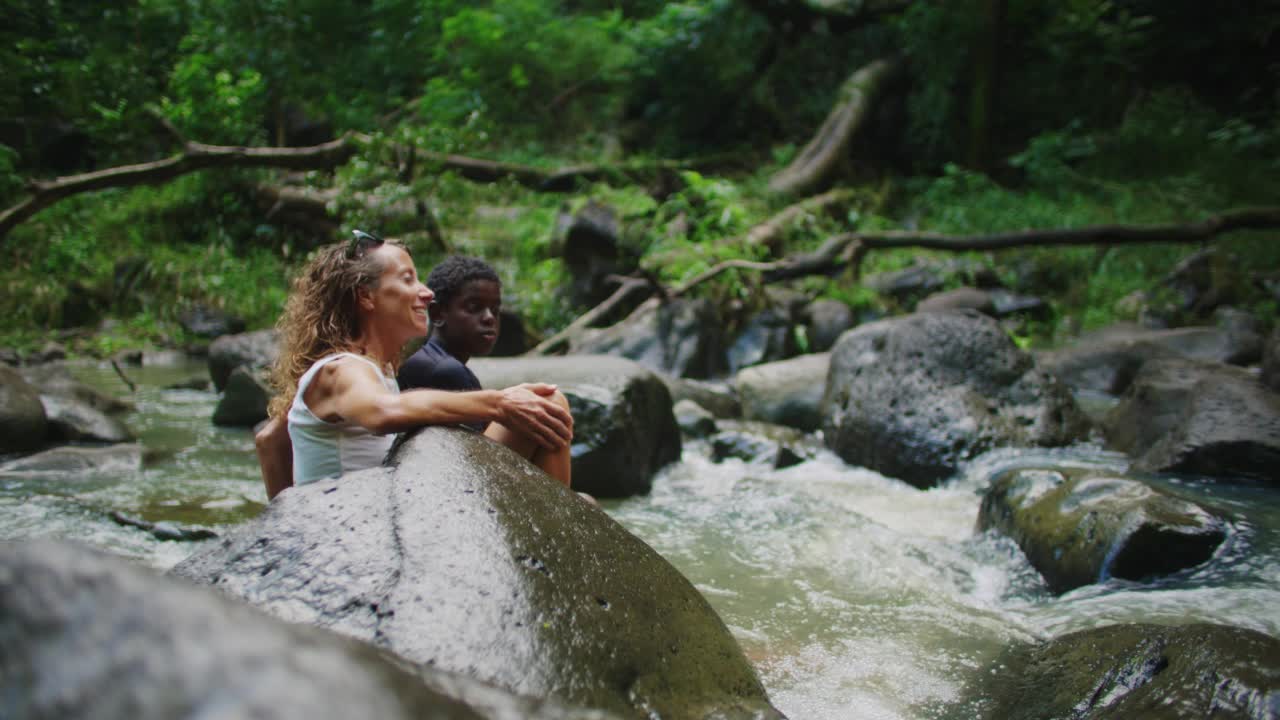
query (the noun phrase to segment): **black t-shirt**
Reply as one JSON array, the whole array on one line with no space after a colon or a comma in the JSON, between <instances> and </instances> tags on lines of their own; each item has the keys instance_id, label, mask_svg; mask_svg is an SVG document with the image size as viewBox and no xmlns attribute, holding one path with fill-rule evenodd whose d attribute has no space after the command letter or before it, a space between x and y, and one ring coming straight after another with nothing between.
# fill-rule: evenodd
<instances>
[{"instance_id":1,"label":"black t-shirt","mask_svg":"<svg viewBox=\"0 0 1280 720\"><path fill-rule=\"evenodd\" d=\"M453 356L432 337L402 364L396 377L401 391L426 388L454 391L471 391L481 389L481 384L473 372ZM483 432L488 423L482 422L462 424L479 432Z\"/></svg>"}]
</instances>

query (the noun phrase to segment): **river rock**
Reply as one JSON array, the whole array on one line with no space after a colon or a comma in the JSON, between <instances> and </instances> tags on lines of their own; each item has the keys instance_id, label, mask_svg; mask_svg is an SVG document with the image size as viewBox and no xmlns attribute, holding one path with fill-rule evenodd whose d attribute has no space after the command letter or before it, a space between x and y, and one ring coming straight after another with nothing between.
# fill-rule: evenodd
<instances>
[{"instance_id":1,"label":"river rock","mask_svg":"<svg viewBox=\"0 0 1280 720\"><path fill-rule=\"evenodd\" d=\"M730 345L726 353L729 371L734 372L742 368L780 360L793 356L797 352L794 325L789 314L781 308L766 308L749 318Z\"/></svg>"},{"instance_id":2,"label":"river rock","mask_svg":"<svg viewBox=\"0 0 1280 720\"><path fill-rule=\"evenodd\" d=\"M962 287L951 290L935 293L928 296L919 302L916 307L916 312L935 312L955 310L975 310L987 315L995 315L994 301L988 292L977 288L969 287Z\"/></svg>"},{"instance_id":3,"label":"river rock","mask_svg":"<svg viewBox=\"0 0 1280 720\"><path fill-rule=\"evenodd\" d=\"M1280 392L1280 325L1276 326L1267 341L1262 362L1261 377L1264 383L1273 390Z\"/></svg>"},{"instance_id":4,"label":"river rock","mask_svg":"<svg viewBox=\"0 0 1280 720\"><path fill-rule=\"evenodd\" d=\"M253 369L263 369L269 367L278 355L278 333L273 329L256 331L219 337L210 344L208 351L208 363L210 375L216 390L220 392L225 388L234 369L243 365Z\"/></svg>"},{"instance_id":5,"label":"river rock","mask_svg":"<svg viewBox=\"0 0 1280 720\"><path fill-rule=\"evenodd\" d=\"M1174 497L1135 479L1094 475L1083 471L1048 469L1020 469L1003 474L993 482L982 503L977 525L979 532L994 528L1014 539L1054 592L1060 593L1113 577L1137 581L1173 573L1202 563L1210 559L1226 537L1227 527L1223 520L1194 503Z\"/></svg>"},{"instance_id":6,"label":"river rock","mask_svg":"<svg viewBox=\"0 0 1280 720\"><path fill-rule=\"evenodd\" d=\"M832 347L843 332L855 326L858 320L847 303L832 299L819 299L808 305L802 312L802 317L806 326L806 331L810 352L826 352Z\"/></svg>"},{"instance_id":7,"label":"river rock","mask_svg":"<svg viewBox=\"0 0 1280 720\"><path fill-rule=\"evenodd\" d=\"M144 447L135 443L120 443L106 446L62 446L49 449L0 464L0 474L47 474L73 476L94 473L108 474L138 472L143 468Z\"/></svg>"},{"instance_id":8,"label":"river rock","mask_svg":"<svg viewBox=\"0 0 1280 720\"><path fill-rule=\"evenodd\" d=\"M994 663L995 680L980 687L982 717L991 720L1042 720L1046 718L1070 718L1078 720L1200 720L1204 718L1240 720L1271 720L1280 713L1280 640L1254 630L1211 624L1169 625L1121 624L1067 634L1037 646L1012 648Z\"/></svg>"},{"instance_id":9,"label":"river rock","mask_svg":"<svg viewBox=\"0 0 1280 720\"><path fill-rule=\"evenodd\" d=\"M686 399L674 403L673 411L678 425L684 435L695 438L704 438L716 432L718 428L715 416L694 401Z\"/></svg>"},{"instance_id":10,"label":"river rock","mask_svg":"<svg viewBox=\"0 0 1280 720\"><path fill-rule=\"evenodd\" d=\"M667 387L674 401L691 400L705 409L717 418L740 418L742 414L741 404L733 385L720 381L706 381L674 377L660 372L659 376Z\"/></svg>"},{"instance_id":11,"label":"river rock","mask_svg":"<svg viewBox=\"0 0 1280 720\"><path fill-rule=\"evenodd\" d=\"M917 263L910 267L900 270L868 275L862 280L862 285L880 294L889 296L904 304L914 297L920 297L943 286L943 281L936 269L927 265Z\"/></svg>"},{"instance_id":12,"label":"river rock","mask_svg":"<svg viewBox=\"0 0 1280 720\"><path fill-rule=\"evenodd\" d=\"M624 320L610 327L586 330L572 340L571 351L576 354L605 354L626 357L654 370L681 377L706 378L718 375L727 368L722 322L713 304L707 299L676 299L663 303L653 299L642 304Z\"/></svg>"},{"instance_id":13,"label":"river rock","mask_svg":"<svg viewBox=\"0 0 1280 720\"><path fill-rule=\"evenodd\" d=\"M1140 471L1193 473L1214 476L1244 476L1280 483L1280 395L1270 390L1248 370L1224 365L1175 359L1146 362L1121 400L1107 415L1102 426L1109 448L1127 453L1133 460L1133 468Z\"/></svg>"},{"instance_id":14,"label":"river rock","mask_svg":"<svg viewBox=\"0 0 1280 720\"><path fill-rule=\"evenodd\" d=\"M557 357L501 359L483 358L474 359L468 364L487 388L501 388L525 382L546 382L556 384L568 399L575 423L574 438L571 448L573 488L599 497L622 497L649 492L654 474L663 466L678 459L681 451L680 432L672 410L673 403L665 385L656 375L633 361L611 356L563 356Z\"/></svg>"},{"instance_id":15,"label":"river rock","mask_svg":"<svg viewBox=\"0 0 1280 720\"><path fill-rule=\"evenodd\" d=\"M70 544L41 541L0 544L0 643L0 692L8 718L90 718L106 720L165 720L182 717L343 720L354 718L473 720L481 718L569 718L603 720L616 716L525 698L430 668L415 668L370 646L314 628L289 624L213 592L159 575L125 560Z\"/></svg>"},{"instance_id":16,"label":"river rock","mask_svg":"<svg viewBox=\"0 0 1280 720\"><path fill-rule=\"evenodd\" d=\"M321 626L369 642L414 662L467 675L520 694L558 699L635 718L777 718L752 667L720 619L694 587L654 551L597 508L501 446L467 430L427 426L392 451L391 465L283 491L260 516L175 567L175 574L212 585L284 619Z\"/></svg>"},{"instance_id":17,"label":"river rock","mask_svg":"<svg viewBox=\"0 0 1280 720\"><path fill-rule=\"evenodd\" d=\"M135 410L135 405L131 400L123 399L101 392L87 385L74 377L65 363L54 363L23 367L20 371L24 378L44 396L55 396L75 399L107 414L114 415Z\"/></svg>"},{"instance_id":18,"label":"river rock","mask_svg":"<svg viewBox=\"0 0 1280 720\"><path fill-rule=\"evenodd\" d=\"M753 463L762 463L774 469L786 468L816 457L821 446L814 440L795 428L755 421L736 421L728 420L719 424L719 430L710 440L712 459L718 463L731 457Z\"/></svg>"},{"instance_id":19,"label":"river rock","mask_svg":"<svg viewBox=\"0 0 1280 720\"><path fill-rule=\"evenodd\" d=\"M38 392L15 370L7 366L0 365L0 453L22 452L34 450L43 443L47 432L47 417Z\"/></svg>"},{"instance_id":20,"label":"river rock","mask_svg":"<svg viewBox=\"0 0 1280 720\"><path fill-rule=\"evenodd\" d=\"M830 353L817 353L747 368L738 373L734 380L742 406L743 418L789 426L806 431L816 430L822 423L821 406L830 364Z\"/></svg>"},{"instance_id":21,"label":"river rock","mask_svg":"<svg viewBox=\"0 0 1280 720\"><path fill-rule=\"evenodd\" d=\"M251 427L268 417L268 407L273 391L263 376L264 371L251 369L246 366L239 366L233 370L215 409L212 420L215 425L226 426Z\"/></svg>"},{"instance_id":22,"label":"river rock","mask_svg":"<svg viewBox=\"0 0 1280 720\"><path fill-rule=\"evenodd\" d=\"M196 336L210 339L232 334L240 333L245 330L245 321L221 309L202 304L195 304L180 313L178 319L182 327L189 333Z\"/></svg>"},{"instance_id":23,"label":"river rock","mask_svg":"<svg viewBox=\"0 0 1280 720\"><path fill-rule=\"evenodd\" d=\"M849 463L864 466L920 487L930 487L956 472L962 462L996 446L1061 446L1082 438L1089 424L1062 383L1044 371L1003 332L995 320L973 311L918 313L864 325L845 333L832 351L826 391L822 406L824 438L827 446Z\"/></svg>"},{"instance_id":24,"label":"river rock","mask_svg":"<svg viewBox=\"0 0 1280 720\"><path fill-rule=\"evenodd\" d=\"M48 424L47 440L55 442L76 442L121 443L132 441L135 437L123 422L74 397L62 397L55 395L41 395L40 400L44 406Z\"/></svg>"}]
</instances>

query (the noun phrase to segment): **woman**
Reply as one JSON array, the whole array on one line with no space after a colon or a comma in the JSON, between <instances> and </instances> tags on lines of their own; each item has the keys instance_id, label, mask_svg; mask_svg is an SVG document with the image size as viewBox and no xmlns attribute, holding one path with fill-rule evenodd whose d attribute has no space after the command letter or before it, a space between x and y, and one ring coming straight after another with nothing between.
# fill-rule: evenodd
<instances>
[{"instance_id":1,"label":"woman","mask_svg":"<svg viewBox=\"0 0 1280 720\"><path fill-rule=\"evenodd\" d=\"M434 295L419 279L411 257L403 246L357 231L351 243L326 247L309 263L295 283L280 323L282 349L273 371L273 381L280 392L272 402L272 421L255 437L269 498L291 484L302 484L379 464L390 446L393 433L426 424L490 422L567 459L573 423L564 397L551 384L525 384L505 389L456 393L438 390L399 391L394 378L404 344L428 333L427 309ZM292 463L285 446L292 443Z\"/></svg>"}]
</instances>

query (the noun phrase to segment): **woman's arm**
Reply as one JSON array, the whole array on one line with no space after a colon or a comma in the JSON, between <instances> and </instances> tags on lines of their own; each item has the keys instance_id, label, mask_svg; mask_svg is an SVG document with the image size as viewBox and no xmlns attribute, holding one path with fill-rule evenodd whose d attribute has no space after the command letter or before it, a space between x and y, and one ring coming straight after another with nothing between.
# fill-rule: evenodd
<instances>
[{"instance_id":1,"label":"woman's arm","mask_svg":"<svg viewBox=\"0 0 1280 720\"><path fill-rule=\"evenodd\" d=\"M255 435L255 448L260 465L268 499L272 499L281 491L293 485L292 472L292 447L286 420L282 415L269 420Z\"/></svg>"},{"instance_id":2,"label":"woman's arm","mask_svg":"<svg viewBox=\"0 0 1280 720\"><path fill-rule=\"evenodd\" d=\"M308 388L303 399L316 416L329 420L345 419L378 433L396 432L428 424L447 424L481 421L496 421L527 434L547 449L559 449L572 440L572 415L550 398L557 388L546 384L525 384L504 389L458 392L424 389L393 393L387 390L373 368L362 362L335 361L324 366Z\"/></svg>"}]
</instances>

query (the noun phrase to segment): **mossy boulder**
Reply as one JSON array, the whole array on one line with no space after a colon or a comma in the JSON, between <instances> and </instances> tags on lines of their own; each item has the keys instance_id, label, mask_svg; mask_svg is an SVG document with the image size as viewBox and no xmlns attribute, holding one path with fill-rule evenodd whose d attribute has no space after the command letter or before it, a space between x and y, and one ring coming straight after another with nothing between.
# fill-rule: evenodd
<instances>
[{"instance_id":1,"label":"mossy boulder","mask_svg":"<svg viewBox=\"0 0 1280 720\"><path fill-rule=\"evenodd\" d=\"M571 448L574 489L600 497L622 497L647 493L651 487L653 475L665 465L678 460L682 448L680 433L673 411L673 402L665 384L652 372L632 361L612 356L564 356L539 358L475 359L469 364L485 388L501 388L525 382L544 382L556 384L569 401L575 424L575 435Z\"/></svg>"},{"instance_id":2,"label":"mossy boulder","mask_svg":"<svg viewBox=\"0 0 1280 720\"><path fill-rule=\"evenodd\" d=\"M4 698L5 717L116 720L163 720L194 717L341 720L356 718L469 720L507 718L606 720L613 715L526 698L435 669L413 666L367 645L314 628L286 623L209 590L167 578L126 560L71 544L41 541L0 544L0 697Z\"/></svg>"},{"instance_id":3,"label":"mossy boulder","mask_svg":"<svg viewBox=\"0 0 1280 720\"><path fill-rule=\"evenodd\" d=\"M1277 716L1277 699L1280 695L1280 640L1252 630L1213 624L1174 626L1123 624L1072 633L1036 646L1012 648L992 666L999 669L996 678L978 688L980 716L992 720L1042 720L1046 718L1071 718L1077 720L1202 720L1267 720Z\"/></svg>"},{"instance_id":4,"label":"mossy boulder","mask_svg":"<svg viewBox=\"0 0 1280 720\"><path fill-rule=\"evenodd\" d=\"M1102 426L1109 448L1127 453L1133 460L1133 469L1145 472L1179 472L1221 477L1251 477L1280 484L1280 395L1267 388L1254 374L1246 370L1220 364L1180 360L1161 360L1145 363L1119 403L1107 415Z\"/></svg>"},{"instance_id":5,"label":"mossy boulder","mask_svg":"<svg viewBox=\"0 0 1280 720\"><path fill-rule=\"evenodd\" d=\"M863 325L845 333L833 348L822 408L824 440L843 459L921 487L929 487L954 474L962 463L991 448L1005 446L1062 446L1085 436L1089 423L1063 384L1037 367L1031 356L1019 349L994 319L970 310L916 314Z\"/></svg>"},{"instance_id":6,"label":"mossy boulder","mask_svg":"<svg viewBox=\"0 0 1280 720\"><path fill-rule=\"evenodd\" d=\"M1196 504L1173 496L1135 479L1094 475L1083 471L1051 469L1018 469L997 477L983 500L977 526L979 531L995 529L1013 538L1054 591L1059 593L1114 577L1137 581L1176 572L1208 561L1227 537L1228 527L1222 519Z\"/></svg>"},{"instance_id":7,"label":"mossy boulder","mask_svg":"<svg viewBox=\"0 0 1280 720\"><path fill-rule=\"evenodd\" d=\"M285 491L254 521L232 531L226 539L176 566L175 573L226 591L287 620L318 625L365 640L409 660L452 671L525 695L553 698L634 718L777 718L756 675L729 631L697 590L665 560L603 512L506 449L466 430L430 426L409 437L392 454L392 465Z\"/></svg>"}]
</instances>

